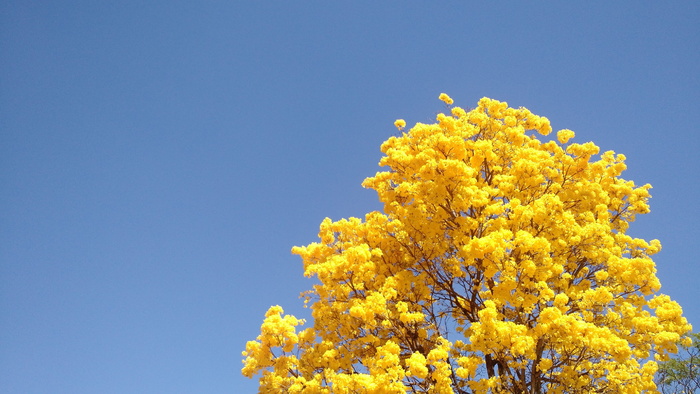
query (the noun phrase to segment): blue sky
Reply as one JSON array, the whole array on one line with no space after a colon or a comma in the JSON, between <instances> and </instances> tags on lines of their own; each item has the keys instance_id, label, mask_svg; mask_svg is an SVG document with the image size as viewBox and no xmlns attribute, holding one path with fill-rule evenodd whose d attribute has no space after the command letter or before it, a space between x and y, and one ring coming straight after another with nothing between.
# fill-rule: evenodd
<instances>
[{"instance_id":1,"label":"blue sky","mask_svg":"<svg viewBox=\"0 0 700 394\"><path fill-rule=\"evenodd\" d=\"M629 231L635 236L660 239L665 249L655 257L664 291L682 304L689 321L700 328L697 251L699 178L700 2L538 2L536 6L523 2L411 2L37 1L7 1L0 3L0 393L255 393L256 384L239 374L245 341L255 338L267 307L279 303L290 313L307 316L297 295L311 286L290 248L315 241L321 219L363 215L380 207L374 191L361 189L360 182L377 171L381 142L395 133L394 119L428 123L444 106L436 97L446 91L460 106L472 106L485 95L548 117L555 128L576 130L578 142L591 141L629 157L626 178L653 185L652 213L639 218Z\"/></svg>"}]
</instances>

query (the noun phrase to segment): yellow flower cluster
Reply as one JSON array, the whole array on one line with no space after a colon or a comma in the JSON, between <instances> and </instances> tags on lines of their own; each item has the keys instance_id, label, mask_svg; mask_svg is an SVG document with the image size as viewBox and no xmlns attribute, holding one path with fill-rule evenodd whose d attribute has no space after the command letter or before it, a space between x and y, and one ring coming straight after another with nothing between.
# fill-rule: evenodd
<instances>
[{"instance_id":1,"label":"yellow flower cluster","mask_svg":"<svg viewBox=\"0 0 700 394\"><path fill-rule=\"evenodd\" d=\"M572 130L564 129L557 132L557 136L558 140L561 144L565 144L576 135L575 134Z\"/></svg>"},{"instance_id":2,"label":"yellow flower cluster","mask_svg":"<svg viewBox=\"0 0 700 394\"><path fill-rule=\"evenodd\" d=\"M446 94L445 93L441 93L439 96L439 99L447 104L448 106L453 104L454 102L452 98Z\"/></svg>"},{"instance_id":3,"label":"yellow flower cluster","mask_svg":"<svg viewBox=\"0 0 700 394\"><path fill-rule=\"evenodd\" d=\"M675 351L680 338L691 329L678 304L659 292L660 286L652 256L660 250L660 242L633 238L625 232L637 214L648 213L649 185L638 186L619 177L626 168L623 155L600 151L594 143L570 143L575 132L561 129L554 140L539 140L553 131L548 119L485 97L471 111L452 106L448 114L439 114L433 124L418 124L400 136L390 137L382 146L381 165L388 169L364 180L363 186L377 190L384 212L369 212L363 219L323 220L318 242L292 250L303 259L305 274L319 281L304 297L312 309L313 326L297 331L303 322L274 307L268 311L259 338L246 344L244 376L260 375L260 391L265 393L604 392L635 393L655 390L653 379L657 364L649 358L664 360ZM451 107L453 100L443 92L439 98ZM396 120L396 127L403 130L406 121Z\"/></svg>"}]
</instances>

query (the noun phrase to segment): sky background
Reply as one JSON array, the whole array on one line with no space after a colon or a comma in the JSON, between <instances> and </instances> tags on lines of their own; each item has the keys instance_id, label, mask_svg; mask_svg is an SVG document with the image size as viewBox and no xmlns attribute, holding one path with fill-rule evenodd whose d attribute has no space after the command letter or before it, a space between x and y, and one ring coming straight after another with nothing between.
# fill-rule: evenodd
<instances>
[{"instance_id":1,"label":"sky background","mask_svg":"<svg viewBox=\"0 0 700 394\"><path fill-rule=\"evenodd\" d=\"M314 283L303 277L300 259L289 252L292 246L315 242L322 218L339 219L381 209L374 191L361 188L362 179L379 171L380 143L395 133L394 119L429 123L444 106L436 97L446 91L459 106L472 107L485 95L550 118L553 128L576 130L576 142L595 141L601 148L626 154L629 169L622 177L653 185L652 214L641 216L629 231L634 236L660 239L665 249L655 257L664 292L681 303L690 322L700 329L699 267L697 261L699 210L700 1L644 2L526 2L388 1L327 2L323 1L4 1L0 3L0 393L253 393L257 382L240 376L242 349L257 336L266 308L276 304L301 317L309 315L298 295Z\"/></svg>"}]
</instances>

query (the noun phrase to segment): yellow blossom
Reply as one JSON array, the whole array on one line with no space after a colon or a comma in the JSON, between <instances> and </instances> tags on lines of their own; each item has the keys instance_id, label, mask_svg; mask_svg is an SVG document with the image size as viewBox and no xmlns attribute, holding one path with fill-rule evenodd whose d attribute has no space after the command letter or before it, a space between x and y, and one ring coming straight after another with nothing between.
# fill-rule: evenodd
<instances>
[{"instance_id":1,"label":"yellow blossom","mask_svg":"<svg viewBox=\"0 0 700 394\"><path fill-rule=\"evenodd\" d=\"M574 138L575 134L574 132L568 129L564 129L557 132L557 137L558 141L562 144L566 144L570 139Z\"/></svg>"},{"instance_id":2,"label":"yellow blossom","mask_svg":"<svg viewBox=\"0 0 700 394\"><path fill-rule=\"evenodd\" d=\"M439 96L439 99L444 102L448 105L452 105L454 102L452 98L446 94L445 93L441 93Z\"/></svg>"},{"instance_id":3,"label":"yellow blossom","mask_svg":"<svg viewBox=\"0 0 700 394\"><path fill-rule=\"evenodd\" d=\"M660 284L652 256L661 249L660 241L634 238L626 232L634 217L649 212L650 185L640 185L620 177L626 168L624 155L601 151L594 143L569 143L575 132L565 129L558 131L556 141L541 142L537 135L547 135L553 128L547 118L497 100L482 98L472 111L453 106L448 113L437 115L435 124L419 124L381 144L383 170L364 180L363 186L375 190L383 207L360 218L321 221L318 242L292 249L303 261L304 275L318 281L304 296L315 322L302 330L304 323L275 306L266 312L258 338L245 344L243 375L252 377L259 373L259 390L264 393L547 392L597 392L624 393L653 392L657 364L650 359L666 360L691 328L679 304L659 292ZM454 102L444 92L439 98L450 107ZM394 125L402 131L407 124L400 118Z\"/></svg>"}]
</instances>

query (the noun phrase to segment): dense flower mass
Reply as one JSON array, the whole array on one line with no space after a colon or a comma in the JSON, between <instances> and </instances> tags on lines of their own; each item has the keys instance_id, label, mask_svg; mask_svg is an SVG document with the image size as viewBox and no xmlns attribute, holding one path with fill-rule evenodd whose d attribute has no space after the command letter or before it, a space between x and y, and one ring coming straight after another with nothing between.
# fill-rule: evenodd
<instances>
[{"instance_id":1,"label":"dense flower mass","mask_svg":"<svg viewBox=\"0 0 700 394\"><path fill-rule=\"evenodd\" d=\"M660 243L631 237L625 232L637 214L648 213L649 185L638 186L619 177L625 169L624 156L610 151L600 154L595 143L572 143L574 131L559 130L556 140L541 141L536 133L547 136L552 130L548 119L485 97L470 111L454 106L451 97L440 94L450 113L437 115L435 124L418 124L400 136L390 137L381 147L385 155L379 163L388 169L366 179L362 185L377 191L384 212L369 212L364 219L323 220L318 242L292 250L302 257L306 276L315 276L320 283L304 295L312 308L313 326L298 330L304 323L273 306L267 313L258 339L246 345L243 374L250 377L260 372L260 393L625 393L654 392L655 359L664 361L690 327L677 303L661 293L652 256L660 250ZM402 130L406 123L398 120L395 125Z\"/></svg>"}]
</instances>

